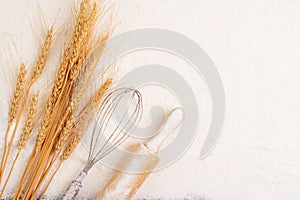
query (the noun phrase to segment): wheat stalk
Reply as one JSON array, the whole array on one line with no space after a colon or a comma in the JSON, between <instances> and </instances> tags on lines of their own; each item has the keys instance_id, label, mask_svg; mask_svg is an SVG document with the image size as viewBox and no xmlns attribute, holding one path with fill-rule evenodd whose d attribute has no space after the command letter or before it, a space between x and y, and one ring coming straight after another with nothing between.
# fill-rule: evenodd
<instances>
[{"instance_id":1,"label":"wheat stalk","mask_svg":"<svg viewBox=\"0 0 300 200\"><path fill-rule=\"evenodd\" d=\"M52 40L53 35L53 31L51 27L45 38L45 41L40 51L39 50L39 55L35 66L28 85L26 87L25 83L26 71L25 66L23 63L21 66L21 70L17 80L17 88L16 88L14 97L12 103L10 107L9 118L9 127L10 127L14 119L17 118L16 121L15 127L12 134L9 144L8 151L6 151L7 142L8 138L7 136L9 131L9 128L6 134L4 151L2 159L0 179L0 182L5 169L7 160L9 156L12 145L17 129L22 114L27 102L28 94L30 91L30 89L34 82L38 79L42 72L44 68L49 55L49 52ZM20 99L21 100L17 100L18 104L17 105L14 101L15 97L20 96L17 90L20 85L22 85L22 95L26 94L22 102L21 97L19 97ZM23 76L23 84L20 84L21 76ZM18 111L20 107L20 111L18 113Z\"/></svg>"},{"instance_id":2,"label":"wheat stalk","mask_svg":"<svg viewBox=\"0 0 300 200\"><path fill-rule=\"evenodd\" d=\"M68 144L63 152L62 156L60 157L60 161L49 180L44 189L39 197L41 200L44 197L45 193L50 185L54 177L62 165L64 161L66 161L70 156L76 148L81 139L81 137L75 131L75 134L74 132L70 138L69 138L70 140ZM37 190L34 192L37 193Z\"/></svg>"},{"instance_id":3,"label":"wheat stalk","mask_svg":"<svg viewBox=\"0 0 300 200\"><path fill-rule=\"evenodd\" d=\"M36 196L43 182L46 178L52 167L59 155L62 149L68 140L71 136L75 128L75 124L74 121L73 116L69 116L69 118L66 122L65 125L61 131L59 138L55 146L54 154L52 159L49 165L45 171L44 172L41 179L40 180L37 185L34 192L33 191L33 196ZM42 198L41 196L40 198Z\"/></svg>"},{"instance_id":4,"label":"wheat stalk","mask_svg":"<svg viewBox=\"0 0 300 200\"><path fill-rule=\"evenodd\" d=\"M26 77L27 71L25 67L25 64L22 63L20 67L19 73L17 79L16 87L14 91L13 97L10 104L8 121L8 125L7 130L5 135L4 148L1 161L0 178L0 184L2 179L8 157L6 152L10 152L11 145L10 144L7 151L8 141L8 135L13 122L15 119L19 111L20 106L24 91L26 82Z\"/></svg>"},{"instance_id":5,"label":"wheat stalk","mask_svg":"<svg viewBox=\"0 0 300 200\"><path fill-rule=\"evenodd\" d=\"M25 146L31 134L34 127L35 123L34 121L37 110L37 106L39 94L38 92L32 97L29 109L29 111L26 118L25 123L20 139L18 147L18 151L14 159L8 175L2 188L2 190L0 194L0 198L1 198L4 192L10 178L16 162L22 150Z\"/></svg>"}]
</instances>

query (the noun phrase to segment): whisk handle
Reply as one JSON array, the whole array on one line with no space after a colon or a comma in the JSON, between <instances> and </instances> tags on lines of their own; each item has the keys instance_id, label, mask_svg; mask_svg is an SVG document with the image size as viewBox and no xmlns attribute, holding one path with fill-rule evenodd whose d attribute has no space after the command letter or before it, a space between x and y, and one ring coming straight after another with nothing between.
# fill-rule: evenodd
<instances>
[{"instance_id":1,"label":"whisk handle","mask_svg":"<svg viewBox=\"0 0 300 200\"><path fill-rule=\"evenodd\" d=\"M82 183L85 178L87 175L87 173L83 171L81 171L81 172L77 178L73 181L72 182L63 196L63 200L75 200L76 196L78 195L80 190L82 187Z\"/></svg>"}]
</instances>

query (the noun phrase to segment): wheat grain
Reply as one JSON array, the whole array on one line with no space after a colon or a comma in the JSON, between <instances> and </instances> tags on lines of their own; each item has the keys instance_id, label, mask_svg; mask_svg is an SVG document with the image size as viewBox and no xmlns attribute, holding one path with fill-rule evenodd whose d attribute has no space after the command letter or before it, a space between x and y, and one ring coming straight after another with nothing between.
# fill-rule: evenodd
<instances>
[{"instance_id":1,"label":"wheat grain","mask_svg":"<svg viewBox=\"0 0 300 200\"><path fill-rule=\"evenodd\" d=\"M95 92L93 100L94 105L98 106L97 105L101 102L100 101L103 97L104 95L108 90L112 84L113 82L113 78L109 77L111 78L108 78L106 82Z\"/></svg>"},{"instance_id":2,"label":"wheat grain","mask_svg":"<svg viewBox=\"0 0 300 200\"><path fill-rule=\"evenodd\" d=\"M79 135L83 135L87 131L89 127L92 123L97 113L98 108L101 102L101 100L104 96L111 86L113 82L113 80L112 78L108 78L106 82L96 91L90 100L88 100L88 101L84 108L79 112L78 116L76 116L77 121L76 119L77 130Z\"/></svg>"},{"instance_id":3,"label":"wheat grain","mask_svg":"<svg viewBox=\"0 0 300 200\"><path fill-rule=\"evenodd\" d=\"M15 119L18 112L24 91L25 87L26 79L25 81L27 72L25 68L25 64L22 63L20 67L20 70L17 79L17 84L14 92L13 97L11 101L9 113L9 124L12 124L13 120Z\"/></svg>"},{"instance_id":4,"label":"wheat grain","mask_svg":"<svg viewBox=\"0 0 300 200\"><path fill-rule=\"evenodd\" d=\"M51 109L52 105L48 103L47 102L46 110L46 114L45 112L44 117L41 124L41 127L38 132L38 136L36 142L35 149L36 151L39 150L42 144L43 143L46 136L46 133L47 129L51 116Z\"/></svg>"},{"instance_id":5,"label":"wheat grain","mask_svg":"<svg viewBox=\"0 0 300 200\"><path fill-rule=\"evenodd\" d=\"M18 151L20 151L25 147L26 143L27 142L35 124L34 120L37 110L37 106L39 94L38 92L32 97L31 101L29 111L27 115L25 123L21 136L20 141L18 147Z\"/></svg>"},{"instance_id":6,"label":"wheat grain","mask_svg":"<svg viewBox=\"0 0 300 200\"><path fill-rule=\"evenodd\" d=\"M72 115L74 107L74 106L73 102L71 102L63 116L56 131L57 133L61 133L62 131L65 127L68 121L70 121L70 119L74 117Z\"/></svg>"},{"instance_id":7,"label":"wheat grain","mask_svg":"<svg viewBox=\"0 0 300 200\"><path fill-rule=\"evenodd\" d=\"M72 132L75 126L74 119L71 115L71 118L67 121L65 126L62 131L59 137L59 139L57 143L56 142L55 153L58 154L60 152L64 144L67 142L68 138Z\"/></svg>"},{"instance_id":8,"label":"wheat grain","mask_svg":"<svg viewBox=\"0 0 300 200\"><path fill-rule=\"evenodd\" d=\"M61 155L61 160L62 162L68 159L69 157L75 149L80 141L81 139L81 137L76 133L75 133L70 142L67 146L63 153L62 157Z\"/></svg>"},{"instance_id":9,"label":"wheat grain","mask_svg":"<svg viewBox=\"0 0 300 200\"><path fill-rule=\"evenodd\" d=\"M47 58L48 60L51 45L53 37L53 28L51 27L48 31L46 36L45 39L44 43L39 53L39 55L35 67L31 76L31 84L33 84L40 76L46 64Z\"/></svg>"}]
</instances>

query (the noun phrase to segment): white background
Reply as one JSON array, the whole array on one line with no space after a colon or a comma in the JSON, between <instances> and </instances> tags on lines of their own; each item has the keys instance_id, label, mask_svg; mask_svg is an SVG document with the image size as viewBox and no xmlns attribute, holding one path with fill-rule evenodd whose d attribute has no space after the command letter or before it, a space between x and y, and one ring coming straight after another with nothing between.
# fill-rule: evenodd
<instances>
[{"instance_id":1,"label":"white background","mask_svg":"<svg viewBox=\"0 0 300 200\"><path fill-rule=\"evenodd\" d=\"M202 141L201 135L206 134L199 131L199 137L185 156L169 168L151 175L139 191L136 196L141 198L160 197L170 198L181 197L193 194L214 200L239 200L268 199L277 200L281 199L298 200L300 196L300 133L299 129L300 113L300 61L299 57L300 47L300 1L294 0L126 0L114 3L119 13L115 16L119 21L115 34L144 27L151 27L169 29L184 34L198 43L208 54L216 65L224 84L227 101L227 111L223 134L213 153L203 161L198 159ZM35 52L30 50L37 46L32 34L32 29L29 24L34 10L33 0L0 0L0 18L1 48L5 50L4 45L8 35L13 35L14 40L18 41L22 58L30 62ZM62 15L69 10L72 0L39 0L40 4L45 13L46 18L55 19L57 12ZM65 181L72 180L81 168L82 159L73 162L78 162L78 170L74 165L63 168L53 187L49 188L50 193L56 194L64 190L66 186ZM102 170L95 170L82 194L92 199L100 189L101 181L107 179L106 175ZM1 84L1 90L3 98L7 97L9 87ZM2 111L3 121L6 120L5 100L2 100L4 105ZM1 131L5 130L4 122ZM4 70L7 66L2 65Z\"/></svg>"}]
</instances>

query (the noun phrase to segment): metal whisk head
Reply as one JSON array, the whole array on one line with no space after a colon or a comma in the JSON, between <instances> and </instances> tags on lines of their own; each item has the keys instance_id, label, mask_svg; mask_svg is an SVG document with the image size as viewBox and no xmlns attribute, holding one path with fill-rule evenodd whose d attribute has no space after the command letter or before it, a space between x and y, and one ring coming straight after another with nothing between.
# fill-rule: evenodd
<instances>
[{"instance_id":1,"label":"metal whisk head","mask_svg":"<svg viewBox=\"0 0 300 200\"><path fill-rule=\"evenodd\" d=\"M88 160L87 167L88 168L92 167L96 163L103 158L108 155L126 141L130 136L130 134L134 129L137 123L140 121L142 113L142 97L139 91L131 88L121 88L113 91L106 96L100 106L98 114L94 123L92 127L90 139ZM117 122L115 118L117 118Z\"/></svg>"}]
</instances>

